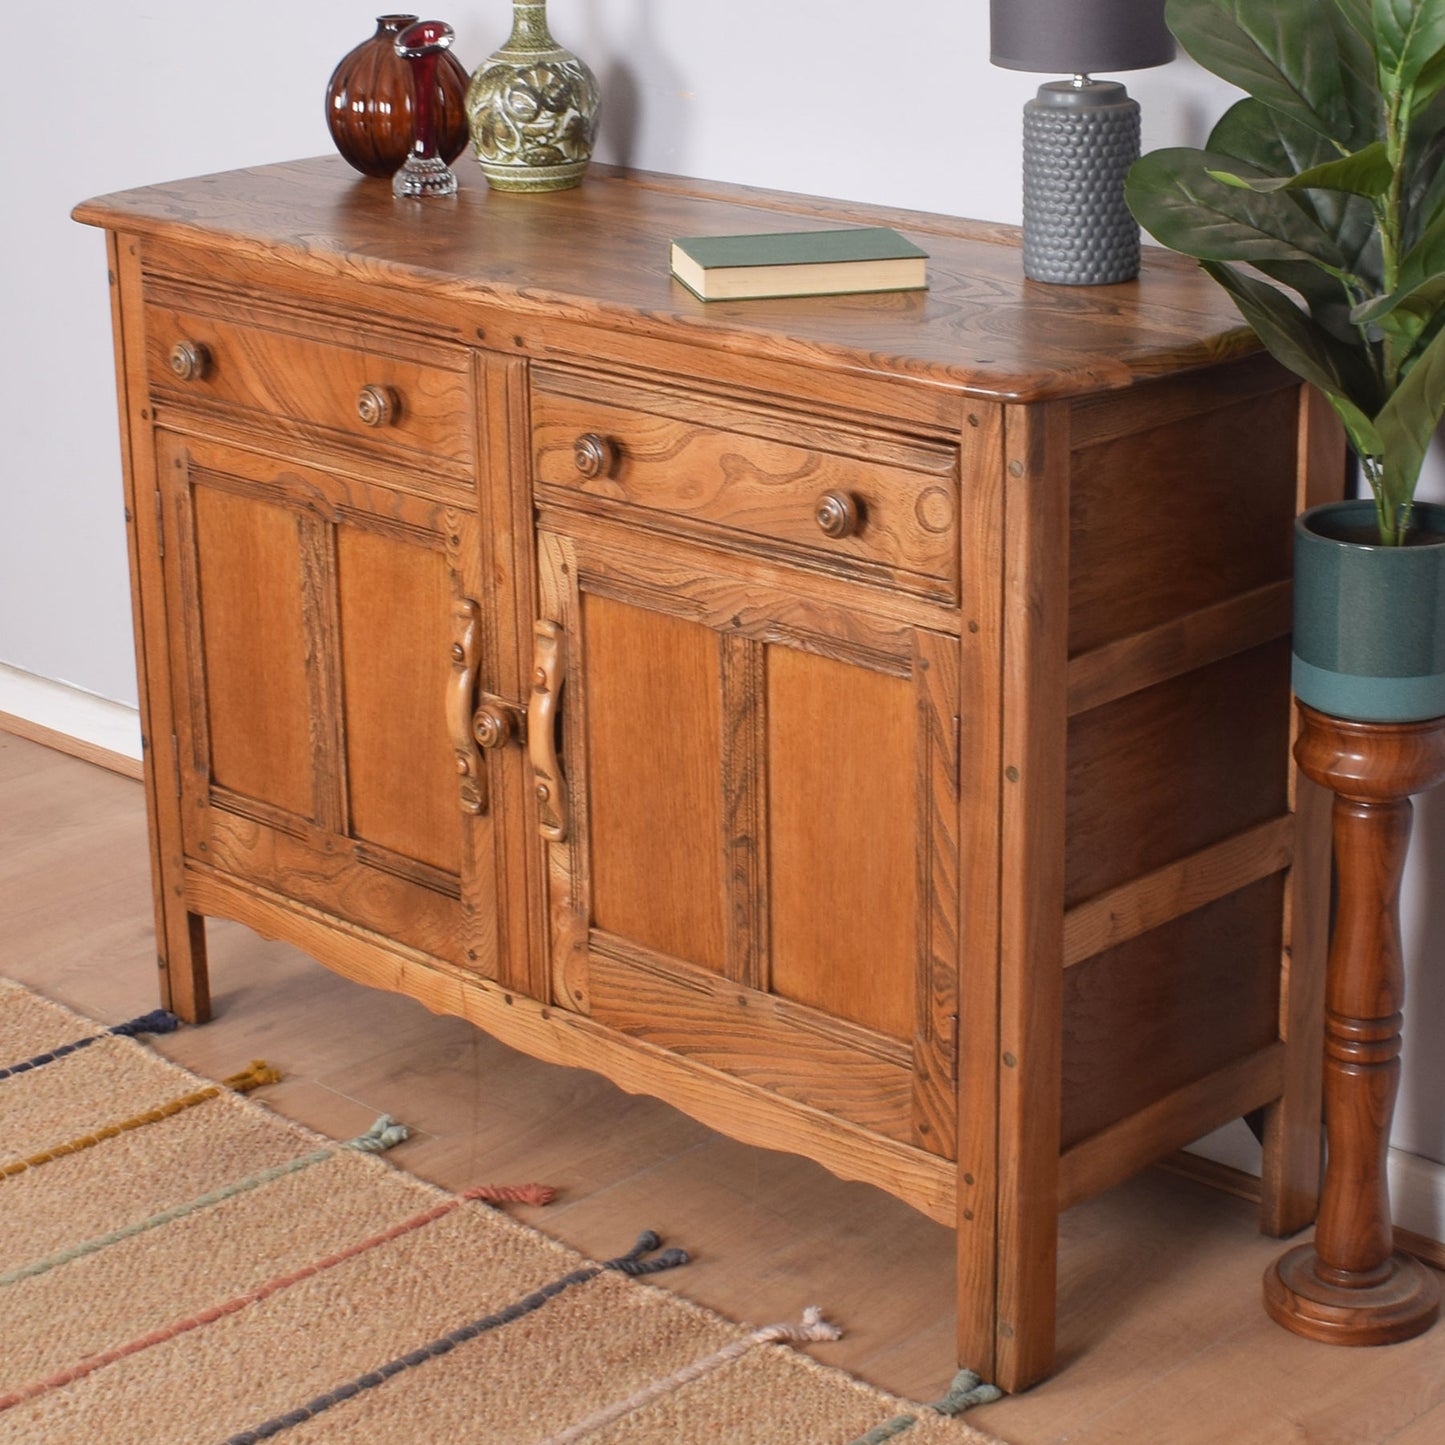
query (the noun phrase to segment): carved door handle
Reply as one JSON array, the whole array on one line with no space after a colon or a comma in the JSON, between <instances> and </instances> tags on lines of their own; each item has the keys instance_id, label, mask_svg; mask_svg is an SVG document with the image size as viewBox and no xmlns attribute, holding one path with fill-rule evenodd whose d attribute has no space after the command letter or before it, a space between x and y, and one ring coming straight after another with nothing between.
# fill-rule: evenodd
<instances>
[{"instance_id":1,"label":"carved door handle","mask_svg":"<svg viewBox=\"0 0 1445 1445\"><path fill-rule=\"evenodd\" d=\"M533 775L542 837L550 842L562 842L567 838L568 822L567 790L557 751L555 731L557 712L565 671L565 633L557 623L540 619L535 626L534 670L527 714L527 750Z\"/></svg>"},{"instance_id":2,"label":"carved door handle","mask_svg":"<svg viewBox=\"0 0 1445 1445\"><path fill-rule=\"evenodd\" d=\"M448 683L447 720L460 786L460 804L463 811L472 814L483 814L487 804L486 781L482 760L473 731L473 709L481 652L481 628L478 604L469 598L453 602L452 613L451 676Z\"/></svg>"}]
</instances>

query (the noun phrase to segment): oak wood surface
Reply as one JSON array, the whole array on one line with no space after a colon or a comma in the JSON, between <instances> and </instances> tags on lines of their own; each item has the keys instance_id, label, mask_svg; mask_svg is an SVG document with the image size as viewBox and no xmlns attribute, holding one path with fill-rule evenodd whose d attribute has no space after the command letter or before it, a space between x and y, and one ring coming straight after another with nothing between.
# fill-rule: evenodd
<instances>
[{"instance_id":1,"label":"oak wood surface","mask_svg":"<svg viewBox=\"0 0 1445 1445\"><path fill-rule=\"evenodd\" d=\"M721 799L713 780L721 774L721 707L715 637L706 627L589 595L582 600L581 629L573 665L584 674L589 703L585 762L591 835L591 916L597 927L636 939L660 952L722 971L726 958ZM568 757L575 772L585 767L582 757Z\"/></svg>"},{"instance_id":2,"label":"oak wood surface","mask_svg":"<svg viewBox=\"0 0 1445 1445\"><path fill-rule=\"evenodd\" d=\"M740 1319L785 1318L816 1302L847 1329L842 1342L809 1348L819 1358L916 1399L937 1399L952 1376L952 1232L874 1189L838 1180L800 1156L735 1144L652 1099L626 1094L587 1070L535 1061L391 991L360 987L239 925L209 923L217 1009L214 1023L151 1041L176 1061L217 1078L258 1053L280 1066L285 1079L267 1091L267 1106L335 1137L348 1137L389 1111L416 1130L394 1161L449 1188L539 1178L563 1187L557 1205L518 1211L533 1224L600 1258L648 1223L694 1256L667 1286ZM1016 1445L1274 1444L1289 1439L1356 1445L1435 1445L1445 1413L1445 1360L1433 1335L1381 1350L1353 1351L1343 1371L1339 1352L1278 1330L1257 1306L1257 1277L1279 1246L1259 1237L1252 1203L1153 1169L1072 1209L1060 1219L1059 1368L1034 1390L970 1412L971 1423ZM0 736L0 971L106 1022L133 1016L151 1004L154 944L143 786L3 732ZM821 1233L818 1218L847 1222L846 1228Z\"/></svg>"},{"instance_id":3,"label":"oak wood surface","mask_svg":"<svg viewBox=\"0 0 1445 1445\"><path fill-rule=\"evenodd\" d=\"M742 408L631 383L622 385L546 373L533 392L534 475L540 483L660 511L675 520L717 525L803 547L833 559L875 563L900 585L954 600L960 552L957 528L957 463L954 451L848 434L798 416ZM852 534L834 539L821 532L814 512L820 498L831 491L848 495L859 509L859 521ZM585 476L575 464L575 443L587 435L598 436L611 453L597 476Z\"/></svg>"},{"instance_id":4,"label":"oak wood surface","mask_svg":"<svg viewBox=\"0 0 1445 1445\"><path fill-rule=\"evenodd\" d=\"M980 1354L977 1368L1017 1389L1046 1373L1053 1363L1057 1273L1056 1237L1062 1102L1063 914L1065 879L1066 672L1069 548L1069 416L1065 407L1057 403L1035 408L1009 408L1005 414L1003 685L1005 693L1002 751L1005 766L1000 823L1001 900L998 1001L998 1192L995 1242L997 1281L991 1359ZM981 1349L981 1342L960 1341L961 1348Z\"/></svg>"},{"instance_id":5,"label":"oak wood surface","mask_svg":"<svg viewBox=\"0 0 1445 1445\"><path fill-rule=\"evenodd\" d=\"M300 945L346 977L410 993L547 1059L584 1060L627 1088L655 1091L747 1141L796 1149L957 1225L961 1355L1014 1389L1040 1378L1053 1359L1059 1206L1131 1173L1233 1110L1273 1105L1267 1219L1309 1214L1310 1069L1296 1064L1318 982L1324 878L1292 837L1282 639L1289 515L1329 451L1289 380L1256 351L1223 297L1174 257L1151 256L1137 284L1076 290L1023 283L1009 229L602 169L574 194L519 202L467 182L454 206L400 210L326 160L239 172L90 202L78 215L117 229L120 359L148 706L164 731L150 774L168 986L202 1012L204 912ZM915 230L931 250L929 292L702 306L667 278L670 236L853 220Z\"/></svg>"},{"instance_id":6,"label":"oak wood surface","mask_svg":"<svg viewBox=\"0 0 1445 1445\"><path fill-rule=\"evenodd\" d=\"M172 636L167 629L164 574L165 512L149 420L149 395L142 361L145 345L140 247L134 237L110 232L106 238L116 365L127 548L139 683L139 700L156 927L156 958L162 1003L189 1021L202 1022L210 1016L204 921L184 908L184 855L180 750L172 700Z\"/></svg>"},{"instance_id":7,"label":"oak wood surface","mask_svg":"<svg viewBox=\"0 0 1445 1445\"><path fill-rule=\"evenodd\" d=\"M819 1007L899 1039L912 1038L921 984L918 962L918 852L930 796L916 789L918 710L909 681L781 647L767 649L767 764L771 890L770 987L779 995Z\"/></svg>"},{"instance_id":8,"label":"oak wood surface","mask_svg":"<svg viewBox=\"0 0 1445 1445\"><path fill-rule=\"evenodd\" d=\"M825 358L1008 400L1034 400L1113 388L1256 349L1225 298L1195 268L1164 252L1148 251L1140 280L1126 287L1052 289L1046 319L1028 304L1032 287L1019 288L1016 233L1004 228L842 203L812 202L773 193L595 168L587 186L538 198L491 193L465 168L457 203L400 225L391 198L350 171L338 157L325 157L172 184L100 198L76 208L76 217L91 224L204 245L253 261L278 261L304 287L312 276L382 279L401 296L424 293L434 305L496 298L520 314L542 310L566 319L615 321L628 331L801 361ZM930 254L928 292L862 296L827 302L701 303L668 276L664 240L682 234L815 228L822 219L892 225L919 234ZM1144 309L1117 306L1123 295L1144 301ZM514 257L528 257L525 275L516 271Z\"/></svg>"}]
</instances>

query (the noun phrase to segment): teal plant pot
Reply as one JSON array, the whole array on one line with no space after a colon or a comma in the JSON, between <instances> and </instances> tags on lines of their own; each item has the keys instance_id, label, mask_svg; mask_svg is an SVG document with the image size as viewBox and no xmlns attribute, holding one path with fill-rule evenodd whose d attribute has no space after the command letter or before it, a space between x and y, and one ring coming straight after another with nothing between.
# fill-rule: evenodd
<instances>
[{"instance_id":1,"label":"teal plant pot","mask_svg":"<svg viewBox=\"0 0 1445 1445\"><path fill-rule=\"evenodd\" d=\"M1300 514L1295 523L1293 686L1298 699L1321 712L1353 721L1391 723L1445 717L1445 505L1416 502L1413 515L1418 540L1402 548L1374 544L1375 510L1372 500L1328 503Z\"/></svg>"}]
</instances>

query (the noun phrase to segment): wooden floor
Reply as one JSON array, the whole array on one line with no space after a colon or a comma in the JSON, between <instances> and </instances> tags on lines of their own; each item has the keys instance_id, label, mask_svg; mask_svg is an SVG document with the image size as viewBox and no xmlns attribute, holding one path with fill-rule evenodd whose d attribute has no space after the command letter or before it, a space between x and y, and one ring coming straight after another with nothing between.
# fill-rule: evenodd
<instances>
[{"instance_id":1,"label":"wooden floor","mask_svg":"<svg viewBox=\"0 0 1445 1445\"><path fill-rule=\"evenodd\" d=\"M266 942L235 924L210 923L216 1020L155 1041L160 1051L201 1072L219 1077L260 1056L282 1069L286 1080L259 1095L269 1106L331 1135L350 1136L387 1111L416 1131L390 1158L445 1187L539 1180L562 1188L557 1205L518 1213L594 1256L622 1251L645 1225L689 1250L695 1260L668 1285L741 1321L770 1322L817 1302L848 1331L842 1343L814 1348L817 1357L912 1398L936 1399L953 1375L952 1234L870 1187L840 1182L808 1162L731 1143L654 1100L628 1096L590 1074L531 1062L458 1021L432 1016L409 1000L346 983L286 946ZM1149 1445L1270 1445L1286 1441L1430 1445L1445 1440L1445 1324L1420 1340L1379 1350L1342 1350L1298 1340L1268 1322L1259 1304L1259 1277L1280 1246L1257 1235L1252 1206L1183 1179L1153 1171L1063 1216L1057 1373L1030 1393L972 1411L969 1421L1015 1445L1058 1441ZM106 1022L155 1006L153 936L141 785L0 731L0 972Z\"/></svg>"}]
</instances>

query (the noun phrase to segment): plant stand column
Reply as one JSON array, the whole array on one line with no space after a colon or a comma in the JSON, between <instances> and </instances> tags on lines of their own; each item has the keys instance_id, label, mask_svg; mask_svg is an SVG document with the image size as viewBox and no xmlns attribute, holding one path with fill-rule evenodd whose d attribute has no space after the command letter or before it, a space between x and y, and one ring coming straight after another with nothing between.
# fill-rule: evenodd
<instances>
[{"instance_id":1,"label":"plant stand column","mask_svg":"<svg viewBox=\"0 0 1445 1445\"><path fill-rule=\"evenodd\" d=\"M1439 1289L1432 1274L1412 1258L1394 1250L1386 1170L1387 1151L1398 1086L1404 979L1398 902L1411 825L1410 795L1445 781L1445 718L1398 724L1357 723L1333 718L1302 704L1296 759L1307 777L1334 792L1333 833L1338 879L1338 908L1327 968L1324 1073L1328 1160L1315 1239L1284 1254L1264 1276L1265 1309L1283 1327L1319 1341L1351 1345L1386 1344L1410 1338L1430 1328L1439 1314Z\"/></svg>"}]
</instances>

